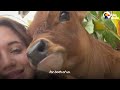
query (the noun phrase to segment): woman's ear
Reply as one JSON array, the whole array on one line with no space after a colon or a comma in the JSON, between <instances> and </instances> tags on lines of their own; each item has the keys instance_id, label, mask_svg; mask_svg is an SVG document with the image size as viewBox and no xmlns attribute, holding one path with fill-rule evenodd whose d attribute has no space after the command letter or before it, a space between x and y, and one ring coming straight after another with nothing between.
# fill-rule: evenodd
<instances>
[{"instance_id":1,"label":"woman's ear","mask_svg":"<svg viewBox=\"0 0 120 90\"><path fill-rule=\"evenodd\" d=\"M26 30L27 35L31 38L33 38L32 32L31 34L29 30Z\"/></svg>"}]
</instances>

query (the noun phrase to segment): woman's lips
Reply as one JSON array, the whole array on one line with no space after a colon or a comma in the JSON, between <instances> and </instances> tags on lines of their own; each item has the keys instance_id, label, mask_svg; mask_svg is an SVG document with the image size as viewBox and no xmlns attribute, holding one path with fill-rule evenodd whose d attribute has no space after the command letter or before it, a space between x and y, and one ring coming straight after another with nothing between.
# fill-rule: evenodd
<instances>
[{"instance_id":1,"label":"woman's lips","mask_svg":"<svg viewBox=\"0 0 120 90\"><path fill-rule=\"evenodd\" d=\"M5 75L7 79L20 79L21 78L22 79L24 71L24 69L20 70L18 70L12 71L8 73Z\"/></svg>"}]
</instances>

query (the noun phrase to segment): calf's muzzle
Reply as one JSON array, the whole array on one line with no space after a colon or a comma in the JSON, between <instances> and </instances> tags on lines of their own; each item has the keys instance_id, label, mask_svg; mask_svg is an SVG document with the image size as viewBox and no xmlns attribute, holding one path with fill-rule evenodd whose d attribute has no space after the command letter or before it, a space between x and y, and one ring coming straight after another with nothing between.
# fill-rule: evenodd
<instances>
[{"instance_id":1,"label":"calf's muzzle","mask_svg":"<svg viewBox=\"0 0 120 90\"><path fill-rule=\"evenodd\" d=\"M40 61L44 59L47 55L48 50L47 49L47 42L44 40L40 40L38 41L33 45L31 45L33 46L29 48L27 54L27 55L30 59L32 63L32 64L36 66Z\"/></svg>"}]
</instances>

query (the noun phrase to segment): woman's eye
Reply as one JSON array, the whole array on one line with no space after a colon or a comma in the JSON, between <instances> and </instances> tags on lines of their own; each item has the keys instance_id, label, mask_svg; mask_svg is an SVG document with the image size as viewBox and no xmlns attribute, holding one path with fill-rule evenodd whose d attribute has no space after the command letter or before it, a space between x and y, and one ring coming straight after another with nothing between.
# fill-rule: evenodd
<instances>
[{"instance_id":1,"label":"woman's eye","mask_svg":"<svg viewBox=\"0 0 120 90\"><path fill-rule=\"evenodd\" d=\"M59 21L61 22L70 20L70 16L68 11L62 11L60 12Z\"/></svg>"},{"instance_id":2,"label":"woman's eye","mask_svg":"<svg viewBox=\"0 0 120 90\"><path fill-rule=\"evenodd\" d=\"M16 48L12 48L10 51L10 53L19 54L22 52L22 49Z\"/></svg>"}]
</instances>

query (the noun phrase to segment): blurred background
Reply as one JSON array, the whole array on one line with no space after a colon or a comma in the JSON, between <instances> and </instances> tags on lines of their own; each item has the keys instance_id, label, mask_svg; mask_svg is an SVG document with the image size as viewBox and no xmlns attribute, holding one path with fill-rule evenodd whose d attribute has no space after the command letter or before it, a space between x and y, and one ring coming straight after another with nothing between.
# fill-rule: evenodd
<instances>
[{"instance_id":1,"label":"blurred background","mask_svg":"<svg viewBox=\"0 0 120 90\"><path fill-rule=\"evenodd\" d=\"M31 22L33 20L34 14L37 12L35 11L0 11L0 16L2 16L10 18L19 22L25 25L26 26L28 26Z\"/></svg>"}]
</instances>

